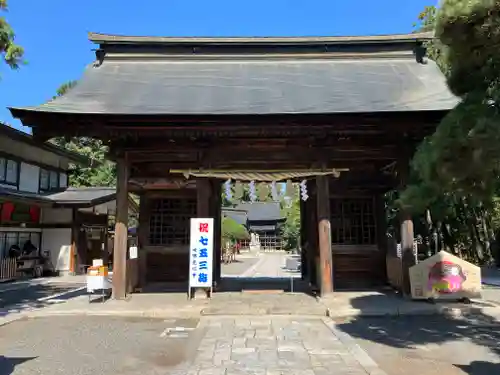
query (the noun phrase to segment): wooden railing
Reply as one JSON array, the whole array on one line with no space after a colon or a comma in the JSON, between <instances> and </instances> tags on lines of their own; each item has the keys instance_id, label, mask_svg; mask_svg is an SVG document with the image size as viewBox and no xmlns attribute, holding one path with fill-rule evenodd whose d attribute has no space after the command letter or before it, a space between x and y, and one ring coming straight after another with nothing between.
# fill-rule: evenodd
<instances>
[{"instance_id":1,"label":"wooden railing","mask_svg":"<svg viewBox=\"0 0 500 375\"><path fill-rule=\"evenodd\" d=\"M15 258L2 258L4 259L0 259L0 280L4 280L13 279L17 277L17 262Z\"/></svg>"}]
</instances>

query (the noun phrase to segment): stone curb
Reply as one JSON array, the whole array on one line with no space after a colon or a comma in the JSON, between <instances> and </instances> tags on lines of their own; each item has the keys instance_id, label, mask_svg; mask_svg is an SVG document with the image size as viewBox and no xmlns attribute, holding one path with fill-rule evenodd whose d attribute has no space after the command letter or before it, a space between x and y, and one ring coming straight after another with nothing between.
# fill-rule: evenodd
<instances>
[{"instance_id":1,"label":"stone curb","mask_svg":"<svg viewBox=\"0 0 500 375\"><path fill-rule=\"evenodd\" d=\"M381 318L388 317L421 316L435 316L439 315L455 318L485 315L496 318L500 321L500 307L485 307L481 308L473 307L465 307L461 308L441 306L433 306L428 308L411 310L407 309L394 309L368 310L346 309L340 310L325 309L325 314L301 312L291 314L283 312L262 311L260 310L256 313L245 311L230 313L211 314L198 310L182 311L184 310L95 310L83 309L61 310L47 310L44 308L37 310L8 314L9 315L0 319L0 326L25 318L61 316L116 316L133 317L156 318L169 318L183 316L191 318L212 317L251 316L296 317L308 317L338 319L369 317L377 317Z\"/></svg>"},{"instance_id":2,"label":"stone curb","mask_svg":"<svg viewBox=\"0 0 500 375\"><path fill-rule=\"evenodd\" d=\"M352 356L368 374L373 375L387 375L387 373L381 369L378 365L368 354L368 353L359 346L354 338L348 334L338 329L333 321L325 318L323 320L324 323L330 330L345 346L349 352Z\"/></svg>"},{"instance_id":3,"label":"stone curb","mask_svg":"<svg viewBox=\"0 0 500 375\"><path fill-rule=\"evenodd\" d=\"M301 311L301 308L297 311L292 312L263 308L255 309L236 311L228 311L214 312L201 310L200 313L201 316L302 316L319 317L323 317L327 316L327 309L319 311Z\"/></svg>"},{"instance_id":4,"label":"stone curb","mask_svg":"<svg viewBox=\"0 0 500 375\"><path fill-rule=\"evenodd\" d=\"M56 311L45 311L41 310L28 313L25 316L29 318L59 316L116 316L133 317L156 318L161 318L184 317L189 318L196 317L200 317L199 312L188 312L176 310L174 311L158 311L124 310L120 311L114 310L91 311L83 309L74 310Z\"/></svg>"},{"instance_id":5,"label":"stone curb","mask_svg":"<svg viewBox=\"0 0 500 375\"><path fill-rule=\"evenodd\" d=\"M353 309L337 311L332 311L332 309L327 309L327 317L334 319L337 318L364 317L393 317L416 316L434 316L438 315L452 317L462 317L474 315L495 315L500 317L500 307L464 307L460 308L456 307L436 306L431 306L433 307L418 309L411 309L405 308L401 309L379 310L363 310Z\"/></svg>"}]
</instances>

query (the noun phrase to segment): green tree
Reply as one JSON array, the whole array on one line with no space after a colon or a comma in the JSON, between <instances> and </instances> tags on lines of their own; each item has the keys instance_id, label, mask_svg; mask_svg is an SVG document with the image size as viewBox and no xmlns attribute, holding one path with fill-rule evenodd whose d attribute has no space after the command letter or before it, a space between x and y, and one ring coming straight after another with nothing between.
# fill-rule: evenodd
<instances>
[{"instance_id":1,"label":"green tree","mask_svg":"<svg viewBox=\"0 0 500 375\"><path fill-rule=\"evenodd\" d=\"M283 199L281 203L281 209L282 215L286 220L282 228L282 233L284 244L285 250L291 250L298 249L300 241L300 228L301 224L300 217L300 197L286 197L286 199Z\"/></svg>"},{"instance_id":2,"label":"green tree","mask_svg":"<svg viewBox=\"0 0 500 375\"><path fill-rule=\"evenodd\" d=\"M246 228L242 225L238 223L233 219L229 217L225 216L222 219L221 230L221 234L223 239L227 241L227 240L231 241L246 240L250 238L249 234Z\"/></svg>"},{"instance_id":3,"label":"green tree","mask_svg":"<svg viewBox=\"0 0 500 375\"><path fill-rule=\"evenodd\" d=\"M430 58L435 60L446 75L449 89L462 100L439 124L434 134L426 138L419 147L412 161L413 173L410 186L397 197L397 194L388 195L388 211L394 219L391 201L414 211L415 232L421 239L424 247L444 248L469 260L480 263L488 262L495 251L500 226L499 191L498 176L500 171L499 144L500 139L499 114L500 51L497 46L500 41L500 2L492 0L444 0L440 10L428 6L421 14L417 26L424 31L435 29L436 40L431 41ZM393 225L393 231L397 232L398 225Z\"/></svg>"},{"instance_id":4,"label":"green tree","mask_svg":"<svg viewBox=\"0 0 500 375\"><path fill-rule=\"evenodd\" d=\"M73 165L69 176L71 186L114 186L116 183L116 168L115 164L106 158L108 148L104 145L102 141L88 137L72 137L70 140L60 137L51 140L51 142L66 149L83 155L90 160L89 166L79 166ZM57 94L54 98L64 95L77 85L77 81L72 80L65 83L58 88Z\"/></svg>"},{"instance_id":5,"label":"green tree","mask_svg":"<svg viewBox=\"0 0 500 375\"><path fill-rule=\"evenodd\" d=\"M426 6L422 12L418 16L418 21L414 24L415 32L434 32L436 25L438 10L435 6ZM427 50L427 55L431 60L435 61L443 73L446 75L448 71L448 68L444 56L445 51L445 47L439 39L434 39L424 44Z\"/></svg>"},{"instance_id":6,"label":"green tree","mask_svg":"<svg viewBox=\"0 0 500 375\"><path fill-rule=\"evenodd\" d=\"M4 16L0 17L0 52L6 64L13 69L18 69L23 62L24 50L23 48L15 43L15 34L12 28ZM0 11L7 12L8 10L8 5L7 0L0 0Z\"/></svg>"},{"instance_id":7,"label":"green tree","mask_svg":"<svg viewBox=\"0 0 500 375\"><path fill-rule=\"evenodd\" d=\"M420 177L426 182L440 185L445 191L456 192L464 196L470 195L482 199L490 197L497 188L500 169L500 112L500 16L500 2L496 0L444 0L436 18L436 35L445 48L442 58L447 67L447 80L450 90L461 99L461 103L447 115L439 125L435 133L422 144L415 155L414 166Z\"/></svg>"}]
</instances>

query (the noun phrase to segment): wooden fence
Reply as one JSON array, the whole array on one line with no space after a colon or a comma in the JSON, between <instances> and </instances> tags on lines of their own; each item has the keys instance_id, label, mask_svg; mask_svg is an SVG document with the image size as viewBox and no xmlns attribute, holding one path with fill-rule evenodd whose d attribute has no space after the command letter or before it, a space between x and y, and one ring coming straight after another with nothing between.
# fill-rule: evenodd
<instances>
[{"instance_id":1,"label":"wooden fence","mask_svg":"<svg viewBox=\"0 0 500 375\"><path fill-rule=\"evenodd\" d=\"M12 279L16 278L18 274L17 269L17 260L14 258L2 258L4 259L0 259L0 280L5 280Z\"/></svg>"}]
</instances>

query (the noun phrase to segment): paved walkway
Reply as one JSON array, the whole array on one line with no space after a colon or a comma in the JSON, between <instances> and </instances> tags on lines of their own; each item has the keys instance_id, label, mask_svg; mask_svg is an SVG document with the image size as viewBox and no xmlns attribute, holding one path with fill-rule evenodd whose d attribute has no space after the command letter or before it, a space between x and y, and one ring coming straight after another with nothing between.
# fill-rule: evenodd
<instances>
[{"instance_id":1,"label":"paved walkway","mask_svg":"<svg viewBox=\"0 0 500 375\"><path fill-rule=\"evenodd\" d=\"M318 318L270 318L250 317L218 318L205 318L200 322L204 332L193 363L188 373L200 375L276 375L280 374L293 375L348 375L385 374L369 356L357 345L351 337L339 331L330 320Z\"/></svg>"},{"instance_id":2,"label":"paved walkway","mask_svg":"<svg viewBox=\"0 0 500 375\"><path fill-rule=\"evenodd\" d=\"M300 277L300 271L295 270L290 270L286 268L287 260L298 258L285 252L250 252L236 256L236 262L222 265L222 277L263 278L281 278Z\"/></svg>"},{"instance_id":3,"label":"paved walkway","mask_svg":"<svg viewBox=\"0 0 500 375\"><path fill-rule=\"evenodd\" d=\"M255 277L278 278L300 277L300 272L289 270L285 268L287 259L293 259L293 256L283 252L270 252L268 253L260 253L258 262L241 274L241 277Z\"/></svg>"},{"instance_id":4,"label":"paved walkway","mask_svg":"<svg viewBox=\"0 0 500 375\"><path fill-rule=\"evenodd\" d=\"M353 319L349 321L339 322L338 328L354 337L356 341L377 363L388 375L495 375L500 374L500 348L498 344L500 339L500 324L491 322L486 319L451 319L437 315L436 317L403 317L399 319L383 319L379 318L365 319Z\"/></svg>"}]
</instances>

